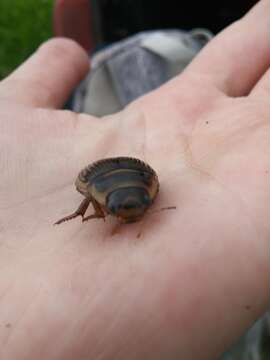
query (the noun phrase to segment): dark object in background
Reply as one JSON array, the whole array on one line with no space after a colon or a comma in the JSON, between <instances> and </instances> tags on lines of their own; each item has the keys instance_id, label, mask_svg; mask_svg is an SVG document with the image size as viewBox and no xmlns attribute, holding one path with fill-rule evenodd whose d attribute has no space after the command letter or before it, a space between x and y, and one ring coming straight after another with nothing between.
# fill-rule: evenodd
<instances>
[{"instance_id":1,"label":"dark object in background","mask_svg":"<svg viewBox=\"0 0 270 360\"><path fill-rule=\"evenodd\" d=\"M234 21L238 19L246 13L258 0L222 0L214 2L209 0L200 1L184 0L95 0L90 3L98 10L102 40L106 42L112 42L120 40L135 33L145 30L176 28L186 30L190 30L193 28L203 27L208 29L215 34Z\"/></svg>"},{"instance_id":2,"label":"dark object in background","mask_svg":"<svg viewBox=\"0 0 270 360\"><path fill-rule=\"evenodd\" d=\"M134 34L145 30L166 29L175 29L189 30L200 27L206 28L215 34L222 30L225 27L242 16L258 1L256 0L222 0L214 2L209 0L200 1L190 0L88 0L55 0L54 11L54 34L57 36L64 36L72 38L79 42L90 53L95 49L111 43L116 42Z\"/></svg>"}]
</instances>

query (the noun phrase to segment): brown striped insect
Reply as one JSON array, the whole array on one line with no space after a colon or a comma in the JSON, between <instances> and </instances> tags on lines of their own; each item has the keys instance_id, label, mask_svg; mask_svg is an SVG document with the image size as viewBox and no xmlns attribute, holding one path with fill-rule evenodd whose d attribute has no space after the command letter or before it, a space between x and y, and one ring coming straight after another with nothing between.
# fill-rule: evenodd
<instances>
[{"instance_id":1,"label":"brown striped insect","mask_svg":"<svg viewBox=\"0 0 270 360\"><path fill-rule=\"evenodd\" d=\"M148 164L136 158L128 157L113 157L100 160L89 165L80 172L75 183L76 188L85 198L75 212L57 221L55 224L59 224L82 215L82 221L85 221L96 218L105 218L108 214L115 217L122 223L132 223L141 219L153 203L159 191L159 183L157 174ZM91 202L95 211L92 215L85 217L86 210ZM169 207L168 209L175 207Z\"/></svg>"}]
</instances>

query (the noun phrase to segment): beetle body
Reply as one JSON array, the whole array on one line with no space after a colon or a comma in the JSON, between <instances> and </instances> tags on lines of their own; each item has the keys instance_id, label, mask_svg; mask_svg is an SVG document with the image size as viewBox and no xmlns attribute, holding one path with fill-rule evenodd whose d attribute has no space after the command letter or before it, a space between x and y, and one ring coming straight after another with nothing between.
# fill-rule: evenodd
<instances>
[{"instance_id":1,"label":"beetle body","mask_svg":"<svg viewBox=\"0 0 270 360\"><path fill-rule=\"evenodd\" d=\"M81 215L84 221L93 218L105 218L106 215L111 215L117 217L121 222L128 223L135 222L141 219L149 207L151 206L157 195L159 190L159 183L158 178L155 172L149 165L138 159L129 157L117 157L103 159L89 165L80 172L76 180L75 185L77 189L85 198L76 212L58 221L57 224L75 217ZM90 202L92 203L95 210L94 214L87 217L83 217Z\"/></svg>"}]
</instances>

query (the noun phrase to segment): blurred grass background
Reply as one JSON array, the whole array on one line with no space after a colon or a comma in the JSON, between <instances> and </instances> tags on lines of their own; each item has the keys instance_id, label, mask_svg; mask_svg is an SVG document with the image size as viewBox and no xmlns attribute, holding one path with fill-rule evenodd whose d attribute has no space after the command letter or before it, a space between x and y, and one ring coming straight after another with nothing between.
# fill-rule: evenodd
<instances>
[{"instance_id":1,"label":"blurred grass background","mask_svg":"<svg viewBox=\"0 0 270 360\"><path fill-rule=\"evenodd\" d=\"M0 0L0 80L6 76L21 63L34 52L41 43L52 36L52 16L53 0Z\"/></svg>"}]
</instances>

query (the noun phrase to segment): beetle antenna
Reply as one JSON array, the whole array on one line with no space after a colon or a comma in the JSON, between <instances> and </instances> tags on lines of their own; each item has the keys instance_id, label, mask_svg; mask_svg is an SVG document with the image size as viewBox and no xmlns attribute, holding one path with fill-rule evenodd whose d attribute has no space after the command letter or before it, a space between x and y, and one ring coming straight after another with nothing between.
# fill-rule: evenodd
<instances>
[{"instance_id":1,"label":"beetle antenna","mask_svg":"<svg viewBox=\"0 0 270 360\"><path fill-rule=\"evenodd\" d=\"M166 210L175 210L177 209L176 206L170 206L166 207L163 207L159 209L151 210L153 211L148 211L148 213L151 213L149 214L160 212Z\"/></svg>"},{"instance_id":2,"label":"beetle antenna","mask_svg":"<svg viewBox=\"0 0 270 360\"><path fill-rule=\"evenodd\" d=\"M171 206L167 207L163 207L159 209L156 209L151 211L147 211L148 214L152 215L154 213L160 212L166 210L173 210L177 209L176 206ZM138 233L136 237L139 238L141 237L142 233L142 227L141 225L141 229ZM142 219L143 222L146 219Z\"/></svg>"}]
</instances>

